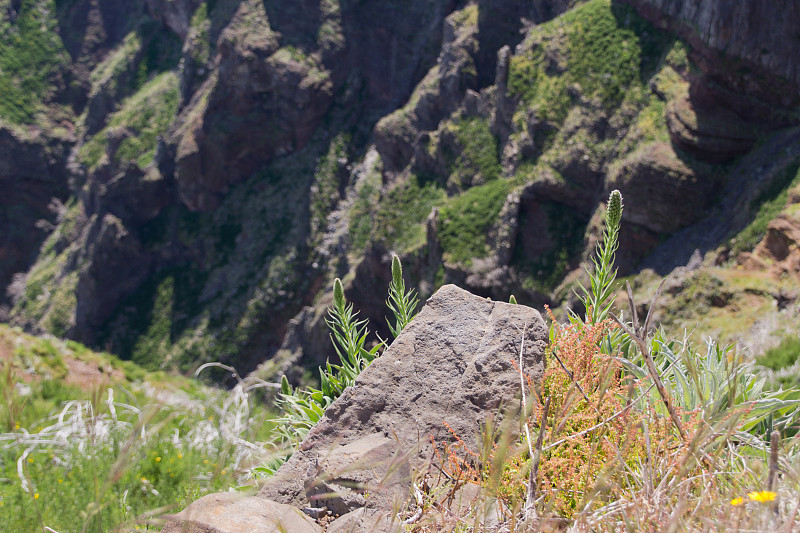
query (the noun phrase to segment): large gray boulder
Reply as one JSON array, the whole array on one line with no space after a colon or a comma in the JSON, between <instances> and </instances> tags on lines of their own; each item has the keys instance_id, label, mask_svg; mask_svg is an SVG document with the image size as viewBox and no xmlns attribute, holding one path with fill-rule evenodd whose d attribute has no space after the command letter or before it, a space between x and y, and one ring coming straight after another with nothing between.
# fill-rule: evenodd
<instances>
[{"instance_id":1,"label":"large gray boulder","mask_svg":"<svg viewBox=\"0 0 800 533\"><path fill-rule=\"evenodd\" d=\"M414 320L392 344L327 411L325 417L312 429L295 454L261 490L258 496L299 507L326 507L334 515L344 515L357 509L390 510L405 502L411 493L412 476L434 459L434 444L455 441L447 425L473 450L478 451L481 429L490 418L499 424L505 415L520 408L520 377L512 361L518 361L524 337L524 369L537 380L544 370L543 357L547 336L546 326L538 312L525 306L496 302L473 295L453 285L446 285L437 292ZM519 430L518 418L506 416L511 431Z\"/></svg>"}]
</instances>

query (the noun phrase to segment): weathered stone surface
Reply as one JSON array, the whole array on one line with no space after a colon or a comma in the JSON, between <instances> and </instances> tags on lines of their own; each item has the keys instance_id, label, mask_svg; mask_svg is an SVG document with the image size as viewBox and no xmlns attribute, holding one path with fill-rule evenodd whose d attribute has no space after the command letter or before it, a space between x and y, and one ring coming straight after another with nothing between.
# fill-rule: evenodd
<instances>
[{"instance_id":1,"label":"weathered stone surface","mask_svg":"<svg viewBox=\"0 0 800 533\"><path fill-rule=\"evenodd\" d=\"M491 417L502 421L502 410L518 408L519 378L512 361L517 361L524 333L524 367L536 378L542 374L546 328L541 316L532 308L491 301L471 294L453 285L446 285L434 295L416 318L381 357L360 375L356 382L327 410L326 415L309 434L295 454L260 492L260 496L296 506L326 506L339 515L361 507L387 510L408 498L413 470L421 467L434 456L432 442L452 442L453 438L445 423L471 448L477 449L481 426Z\"/></svg>"},{"instance_id":2,"label":"weathered stone surface","mask_svg":"<svg viewBox=\"0 0 800 533\"><path fill-rule=\"evenodd\" d=\"M712 162L726 162L749 151L755 143L759 133L758 128L745 122L732 111L717 105L704 95L685 95L669 102L666 112L666 121L671 140L674 144L701 159Z\"/></svg>"},{"instance_id":3,"label":"weathered stone surface","mask_svg":"<svg viewBox=\"0 0 800 533\"><path fill-rule=\"evenodd\" d=\"M729 2L725 0L714 0L699 2L676 2L668 0L622 0L635 7L640 14L658 26L673 31L692 45L699 66L721 80L732 88L787 106L797 105L800 100L800 61L797 54L788 52L800 44L797 29L800 25L800 6L793 0L782 0L774 2Z\"/></svg>"},{"instance_id":4,"label":"weathered stone surface","mask_svg":"<svg viewBox=\"0 0 800 533\"><path fill-rule=\"evenodd\" d=\"M23 138L17 131L0 126L0 190L4 191L0 198L0 285L0 305L6 301L5 289L11 281L13 274L26 271L33 263L37 251L47 234L45 230L58 223L58 203L66 201L68 194L68 175L64 167L72 140L49 138L41 134L36 134L31 138Z\"/></svg>"},{"instance_id":5,"label":"weathered stone surface","mask_svg":"<svg viewBox=\"0 0 800 533\"><path fill-rule=\"evenodd\" d=\"M642 148L627 158L608 179L607 189L611 190L616 188L623 192L626 204L624 219L656 232L667 233L673 232L698 220L704 215L704 210L713 195L714 181L699 174L679 159L669 145L662 143L655 143Z\"/></svg>"},{"instance_id":6,"label":"weathered stone surface","mask_svg":"<svg viewBox=\"0 0 800 533\"><path fill-rule=\"evenodd\" d=\"M321 533L323 530L299 509L262 498L242 496L236 493L219 493L208 495L196 501L184 510L172 517L163 529L161 533Z\"/></svg>"},{"instance_id":7,"label":"weathered stone surface","mask_svg":"<svg viewBox=\"0 0 800 533\"><path fill-rule=\"evenodd\" d=\"M105 214L100 220L96 220L90 229L85 241L93 243L91 249L84 248L88 254L83 260L84 265L79 274L76 292L77 301L75 330L73 334L92 343L95 339L97 329L121 300L139 285L148 274L152 258L145 253L138 239L132 235L119 219L110 214Z\"/></svg>"}]
</instances>

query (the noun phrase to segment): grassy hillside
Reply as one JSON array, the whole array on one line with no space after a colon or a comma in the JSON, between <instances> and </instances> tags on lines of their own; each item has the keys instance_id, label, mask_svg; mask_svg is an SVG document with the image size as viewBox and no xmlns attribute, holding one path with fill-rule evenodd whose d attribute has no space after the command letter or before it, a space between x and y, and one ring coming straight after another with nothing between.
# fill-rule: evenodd
<instances>
[{"instance_id":1,"label":"grassy hillside","mask_svg":"<svg viewBox=\"0 0 800 533\"><path fill-rule=\"evenodd\" d=\"M134 363L92 351L75 342L27 335L7 326L0 326L0 393L0 520L5 531L33 531L48 527L60 532L128 530L160 530L153 520L169 510L175 511L204 494L248 482L250 469L263 463L269 457L241 444L267 440L271 433L266 410L239 388L228 393L176 375L148 372Z\"/></svg>"}]
</instances>

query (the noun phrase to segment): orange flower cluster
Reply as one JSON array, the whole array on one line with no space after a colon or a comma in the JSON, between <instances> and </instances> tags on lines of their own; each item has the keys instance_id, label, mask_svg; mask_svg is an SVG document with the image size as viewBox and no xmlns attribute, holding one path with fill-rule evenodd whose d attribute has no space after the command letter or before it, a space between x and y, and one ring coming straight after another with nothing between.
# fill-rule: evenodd
<instances>
[{"instance_id":1,"label":"orange flower cluster","mask_svg":"<svg viewBox=\"0 0 800 533\"><path fill-rule=\"evenodd\" d=\"M539 473L539 487L542 492L549 494L556 509L562 516L571 516L599 477L625 470L613 467L619 460L630 462L643 455L644 447L640 411L628 408L631 392L629 378L624 379L620 362L600 352L600 342L617 327L610 319L595 323L578 323L558 325L548 308L554 329L554 338L546 351L547 369L543 377L540 398L550 398L551 405L546 426L547 436L544 444L564 441L543 453ZM541 420L541 404L537 408L534 420Z\"/></svg>"}]
</instances>

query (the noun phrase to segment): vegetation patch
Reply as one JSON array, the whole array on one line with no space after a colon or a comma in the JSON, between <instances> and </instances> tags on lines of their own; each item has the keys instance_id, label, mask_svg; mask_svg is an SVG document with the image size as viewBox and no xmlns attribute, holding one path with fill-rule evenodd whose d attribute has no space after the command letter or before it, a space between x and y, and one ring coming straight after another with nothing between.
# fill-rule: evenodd
<instances>
[{"instance_id":1,"label":"vegetation patch","mask_svg":"<svg viewBox=\"0 0 800 533\"><path fill-rule=\"evenodd\" d=\"M157 143L157 138L165 132L174 119L177 112L180 99L178 76L171 71L159 75L145 85L134 95L123 102L120 110L111 116L108 126L92 137L79 151L81 162L87 166L90 171L95 169L103 160L107 153L110 136L124 130L125 136L112 156L114 163L131 162L144 169L153 160Z\"/></svg>"},{"instance_id":2,"label":"vegetation patch","mask_svg":"<svg viewBox=\"0 0 800 533\"><path fill-rule=\"evenodd\" d=\"M211 26L211 22L208 16L208 8L206 2L199 5L193 15L190 23L191 33L190 37L192 44L190 51L193 60L200 64L205 64L210 60L211 54L211 46L209 32Z\"/></svg>"},{"instance_id":3,"label":"vegetation patch","mask_svg":"<svg viewBox=\"0 0 800 533\"><path fill-rule=\"evenodd\" d=\"M453 132L459 149L456 154L448 154L450 176L447 184L460 188L465 185L485 183L497 179L501 173L501 168L498 153L498 142L490 130L488 120L483 118L475 117L467 117L458 119L447 127Z\"/></svg>"},{"instance_id":4,"label":"vegetation patch","mask_svg":"<svg viewBox=\"0 0 800 533\"><path fill-rule=\"evenodd\" d=\"M621 104L631 86L642 86L655 69L674 39L655 29L628 6L612 4L609 0L592 0L543 25L537 26L529 37L528 50L512 57L509 75L509 91L520 98L528 108L534 109L540 118L558 124L563 121L577 94L589 99L598 98L607 109Z\"/></svg>"},{"instance_id":5,"label":"vegetation patch","mask_svg":"<svg viewBox=\"0 0 800 533\"><path fill-rule=\"evenodd\" d=\"M110 531L159 530L161 526L152 524L150 511L176 512L201 496L242 484L251 478L250 469L269 458L262 444L272 436L269 411L257 405L249 393L238 390L228 394L181 377L148 372L130 362L122 362L112 355L94 352L79 343L33 337L0 324L0 373L2 380L0 410L0 478L0 521L6 531L52 531L97 533ZM68 368L91 369L96 379L72 385L61 380ZM9 346L18 347L9 358Z\"/></svg>"},{"instance_id":6,"label":"vegetation patch","mask_svg":"<svg viewBox=\"0 0 800 533\"><path fill-rule=\"evenodd\" d=\"M202 290L206 275L193 268L185 266L169 270L147 281L119 306L119 310L110 322L113 326L108 329L109 339L122 358L131 360L138 365L149 370L159 370L168 362L166 356L180 337L189 324L189 318L195 315L199 295Z\"/></svg>"},{"instance_id":7,"label":"vegetation patch","mask_svg":"<svg viewBox=\"0 0 800 533\"><path fill-rule=\"evenodd\" d=\"M485 258L492 252L488 242L488 234L491 227L496 222L511 187L511 181L499 179L486 184L474 187L451 199L443 206L439 215L439 236L444 252L445 261L470 267L473 258Z\"/></svg>"},{"instance_id":8,"label":"vegetation patch","mask_svg":"<svg viewBox=\"0 0 800 533\"><path fill-rule=\"evenodd\" d=\"M350 236L352 250L356 252L362 251L366 246L373 228L375 211L380 199L380 193L382 181L379 169L373 168L368 171L366 176L358 182L355 200L349 214L349 225L348 229Z\"/></svg>"},{"instance_id":9,"label":"vegetation patch","mask_svg":"<svg viewBox=\"0 0 800 533\"><path fill-rule=\"evenodd\" d=\"M757 210L753 219L750 224L730 241L731 253L733 257L744 251L752 251L755 247L765 236L769 222L775 218L784 208L788 199L789 190L800 183L800 163L795 163L788 167L774 180L770 187L761 193L751 206Z\"/></svg>"},{"instance_id":10,"label":"vegetation patch","mask_svg":"<svg viewBox=\"0 0 800 533\"><path fill-rule=\"evenodd\" d=\"M5 12L0 18L0 118L13 124L34 123L37 114L45 111L45 105L54 97L54 89L70 61L58 32L58 22L55 16L56 6L54 0L19 0L16 7L16 16L12 18ZM7 2L4 10L12 10Z\"/></svg>"},{"instance_id":11,"label":"vegetation patch","mask_svg":"<svg viewBox=\"0 0 800 533\"><path fill-rule=\"evenodd\" d=\"M442 204L446 197L445 191L433 182L423 182L417 175L411 175L402 183L392 189L382 198L380 206L375 216L373 239L400 254L408 252L425 243L425 223L433 207Z\"/></svg>"},{"instance_id":12,"label":"vegetation patch","mask_svg":"<svg viewBox=\"0 0 800 533\"><path fill-rule=\"evenodd\" d=\"M795 335L785 337L778 346L768 350L761 356L757 358L757 363L762 366L775 370L779 370L794 365L800 357L800 337Z\"/></svg>"},{"instance_id":13,"label":"vegetation patch","mask_svg":"<svg viewBox=\"0 0 800 533\"><path fill-rule=\"evenodd\" d=\"M345 166L348 160L347 147L349 140L349 134L341 133L331 141L327 152L319 158L314 174L314 183L311 189L311 222L312 235L317 235L324 230L327 224L327 218L336 205L337 201L341 198L341 194L348 170Z\"/></svg>"}]
</instances>

